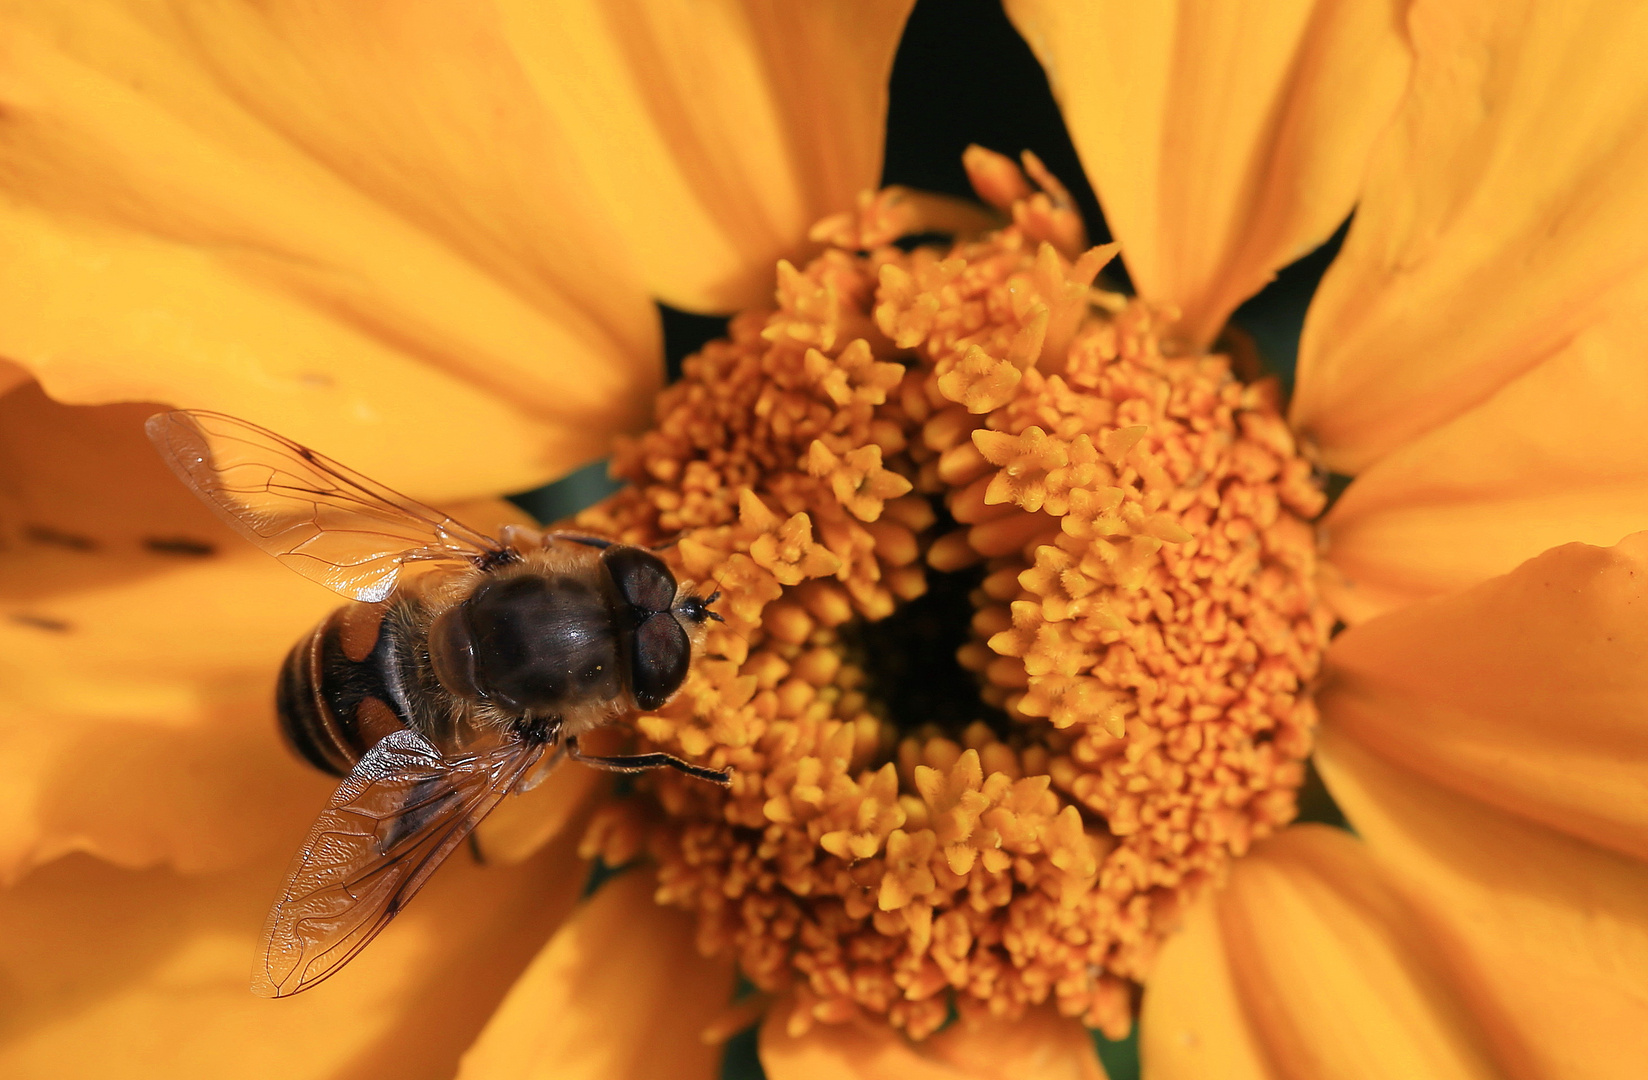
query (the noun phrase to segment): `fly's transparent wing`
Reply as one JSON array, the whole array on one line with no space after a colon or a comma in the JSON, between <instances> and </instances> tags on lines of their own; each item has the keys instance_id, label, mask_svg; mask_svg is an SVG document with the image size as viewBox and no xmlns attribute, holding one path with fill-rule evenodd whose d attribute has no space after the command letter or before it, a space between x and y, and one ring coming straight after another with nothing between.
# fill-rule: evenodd
<instances>
[{"instance_id":1,"label":"fly's transparent wing","mask_svg":"<svg viewBox=\"0 0 1648 1080\"><path fill-rule=\"evenodd\" d=\"M356 601L380 601L388 596L409 566L476 565L503 554L503 545L432 508L373 481L327 457L254 424L212 411L176 411L154 415L145 426L150 438L173 471L238 532L300 574Z\"/></svg>"},{"instance_id":2,"label":"fly's transparent wing","mask_svg":"<svg viewBox=\"0 0 1648 1080\"><path fill-rule=\"evenodd\" d=\"M486 752L446 758L419 733L405 728L380 739L344 780L311 830L266 921L262 946L253 974L252 991L262 997L287 997L322 982L359 953L414 896L431 874L541 757L546 746L515 739Z\"/></svg>"}]
</instances>

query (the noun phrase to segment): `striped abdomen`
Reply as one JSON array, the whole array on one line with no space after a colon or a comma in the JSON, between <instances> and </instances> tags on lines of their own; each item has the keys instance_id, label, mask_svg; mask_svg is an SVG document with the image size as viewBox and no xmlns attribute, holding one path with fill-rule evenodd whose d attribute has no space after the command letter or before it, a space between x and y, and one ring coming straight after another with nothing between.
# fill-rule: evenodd
<instances>
[{"instance_id":1,"label":"striped abdomen","mask_svg":"<svg viewBox=\"0 0 1648 1080\"><path fill-rule=\"evenodd\" d=\"M410 650L403 619L395 617L396 600L380 604L353 603L339 609L296 644L286 659L277 684L276 703L281 729L292 748L309 763L333 775L344 776L380 738L408 725L406 664Z\"/></svg>"}]
</instances>

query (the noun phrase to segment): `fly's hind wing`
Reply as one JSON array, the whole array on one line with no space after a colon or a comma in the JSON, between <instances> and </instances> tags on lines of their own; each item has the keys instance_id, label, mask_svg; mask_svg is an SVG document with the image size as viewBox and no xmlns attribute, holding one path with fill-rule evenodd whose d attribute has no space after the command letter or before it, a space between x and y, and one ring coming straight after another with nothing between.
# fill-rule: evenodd
<instances>
[{"instance_id":1,"label":"fly's hind wing","mask_svg":"<svg viewBox=\"0 0 1648 1080\"><path fill-rule=\"evenodd\" d=\"M435 869L458 847L543 754L545 746L515 739L486 752L446 758L421 734L407 728L384 737L363 757L336 792L310 832L267 919L251 990L262 997L287 997L325 980L360 952L414 896Z\"/></svg>"}]
</instances>

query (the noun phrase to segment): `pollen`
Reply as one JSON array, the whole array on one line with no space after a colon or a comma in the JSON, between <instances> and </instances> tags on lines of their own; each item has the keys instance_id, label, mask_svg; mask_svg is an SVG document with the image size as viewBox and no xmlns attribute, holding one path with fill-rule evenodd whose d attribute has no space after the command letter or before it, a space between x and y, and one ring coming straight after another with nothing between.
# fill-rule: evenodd
<instances>
[{"instance_id":1,"label":"pollen","mask_svg":"<svg viewBox=\"0 0 1648 1080\"><path fill-rule=\"evenodd\" d=\"M1115 246L1089 248L1068 196L1040 164L972 150L965 161L982 198L1001 215L944 246L894 246L900 232L929 233L910 198L874 195L814 231L826 250L804 267L781 264L773 307L740 313L661 397L653 430L621 447L614 469L630 486L580 517L580 526L662 549L681 577L723 594L681 695L636 726L657 747L732 771L730 791L670 773L651 774L597 814L585 847L612 861L645 852L659 864L658 901L694 913L702 951L734 958L796 1033L812 1025L878 1017L922 1039L956 1011L1012 1017L1046 1001L1115 1037L1126 1032L1158 948L1189 902L1260 838L1291 821L1316 719L1308 689L1331 623L1316 596L1312 526L1324 500L1281 417L1274 383L1241 381L1225 355L1173 353L1172 315L1097 285ZM954 655L929 671L913 637L866 635L950 596L963 606L941 619ZM963 706L909 706L937 689Z\"/></svg>"}]
</instances>

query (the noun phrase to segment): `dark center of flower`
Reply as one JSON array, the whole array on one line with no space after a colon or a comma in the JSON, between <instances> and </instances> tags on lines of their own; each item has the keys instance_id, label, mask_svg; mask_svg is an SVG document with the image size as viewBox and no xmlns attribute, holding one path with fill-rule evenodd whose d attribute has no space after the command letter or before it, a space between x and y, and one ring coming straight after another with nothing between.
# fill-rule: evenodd
<instances>
[{"instance_id":1,"label":"dark center of flower","mask_svg":"<svg viewBox=\"0 0 1648 1080\"><path fill-rule=\"evenodd\" d=\"M976 676L962 667L957 655L970 638L970 623L977 606L977 591L984 577L981 567L952 573L929 572L927 593L898 607L894 613L880 621L856 623L843 627L842 638L847 658L864 670L870 708L903 737L907 735L960 737L973 724L983 722L999 737L1007 737L1012 725L1006 712L983 701Z\"/></svg>"}]
</instances>

